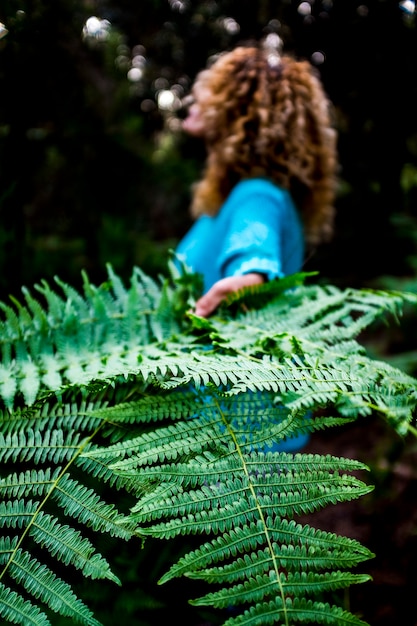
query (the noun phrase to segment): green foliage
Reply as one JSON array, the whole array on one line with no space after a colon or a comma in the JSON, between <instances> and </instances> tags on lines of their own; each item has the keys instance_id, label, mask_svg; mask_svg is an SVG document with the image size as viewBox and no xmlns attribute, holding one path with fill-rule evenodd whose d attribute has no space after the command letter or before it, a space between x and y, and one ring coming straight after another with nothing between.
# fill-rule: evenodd
<instances>
[{"instance_id":1,"label":"green foliage","mask_svg":"<svg viewBox=\"0 0 417 626\"><path fill-rule=\"evenodd\" d=\"M356 460L313 454L292 454L278 446L295 436L331 427L374 413L389 421L400 435L412 429L417 400L417 380L387 363L369 358L357 338L373 321L388 314L398 319L404 304L415 307L417 296L410 293L347 289L307 284L308 275L300 274L237 294L210 319L199 318L190 312L201 287L200 278L169 265L170 277L155 281L135 267L127 288L109 265L108 281L97 287L84 275L83 293L56 278L57 289L41 282L33 292L23 288L24 302L1 303L0 436L1 616L5 623L47 625L56 614L80 624L100 624L73 586L74 577L124 584L98 548L100 535L131 542L168 541L193 536L198 543L179 557L159 579L161 584L183 576L216 587L191 603L223 610L234 606L224 624L365 624L338 602L336 592L367 581L370 576L350 571L373 555L357 541L299 522L302 515L360 497L372 490L360 477L368 468Z\"/></svg>"}]
</instances>

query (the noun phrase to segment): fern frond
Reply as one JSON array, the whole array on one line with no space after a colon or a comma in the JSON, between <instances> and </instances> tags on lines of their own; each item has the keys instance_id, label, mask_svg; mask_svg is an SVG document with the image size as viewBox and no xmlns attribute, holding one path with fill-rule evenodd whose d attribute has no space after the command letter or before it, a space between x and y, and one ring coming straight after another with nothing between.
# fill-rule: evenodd
<instances>
[{"instance_id":1,"label":"fern frond","mask_svg":"<svg viewBox=\"0 0 417 626\"><path fill-rule=\"evenodd\" d=\"M119 403L115 406L99 407L92 412L93 415L110 423L125 424L135 424L151 422L151 421L174 420L191 417L196 414L197 406L199 400L194 391L186 391L182 390L178 393L174 392L163 395L157 392L154 396L150 393L144 394L136 394L135 400L124 403Z\"/></svg>"},{"instance_id":2,"label":"fern frond","mask_svg":"<svg viewBox=\"0 0 417 626\"><path fill-rule=\"evenodd\" d=\"M20 624L23 626L51 626L51 623L44 612L41 611L38 607L31 604L28 600L24 600L20 595L8 588L0 582L0 615L7 623Z\"/></svg>"},{"instance_id":3,"label":"fern frond","mask_svg":"<svg viewBox=\"0 0 417 626\"><path fill-rule=\"evenodd\" d=\"M243 393L236 397L211 394L205 389L196 415L107 448L106 452L121 457L112 467L118 473L134 482L138 500L129 518L137 524L137 534L163 539L189 534L217 536L212 542L205 542L199 557L196 552L184 556L159 582L165 582L174 576L183 575L212 581L215 575L222 576L222 587L215 594L204 597L207 602L219 606L228 599L233 602L234 595L259 607L272 597L277 603L275 616L288 625L285 604L295 591L281 576L281 568L298 575L298 581L307 570L328 573L323 579L329 586L364 582L366 578L336 577L331 583L331 573L373 555L349 541L321 534L315 539L314 530L290 524L298 516L315 511L325 506L359 497L373 489L348 472L367 469L365 465L350 460L314 455L295 455L259 451L258 446L273 437L278 441L292 433L292 423L299 418L273 401L274 395L260 398L257 394ZM308 590L298 586L298 597L323 594L317 577ZM101 450L85 453L90 458L101 455ZM303 421L312 424L314 417Z\"/></svg>"},{"instance_id":4,"label":"fern frond","mask_svg":"<svg viewBox=\"0 0 417 626\"><path fill-rule=\"evenodd\" d=\"M369 579L347 571L374 555L357 542L295 522L300 515L363 496L372 489L355 475L368 469L356 461L329 456L295 455L267 451L294 436L342 424L373 412L382 416L402 435L411 427L417 408L417 381L384 362L370 359L356 339L364 328L387 313L397 320L405 303L417 304L417 296L395 292L341 290L332 286L304 285L306 275L297 275L237 294L233 301L208 320L187 313L198 288L198 277L183 272L155 281L135 267L127 287L108 265L108 282L95 287L84 273L81 293L57 278L53 289L44 281L31 292L23 288L24 303L0 304L0 445L1 481L0 526L4 534L0 541L3 581L10 577L10 587L0 587L0 615L11 623L49 625L43 605L82 624L99 624L53 567L77 569L83 577L120 582L94 545L94 537L100 532L125 541L135 536L167 539L186 534L202 535L202 544L170 567L160 582L182 575L220 586L194 603L221 606L232 599L248 609L226 621L230 624L314 623L359 625L363 622L346 611L322 601L328 593ZM119 490L129 497L130 514L119 511ZM109 501L101 496L104 484ZM326 416L316 412L326 407Z\"/></svg>"},{"instance_id":5,"label":"fern frond","mask_svg":"<svg viewBox=\"0 0 417 626\"><path fill-rule=\"evenodd\" d=\"M0 432L6 435L11 433L41 431L46 428L63 432L83 432L87 433L94 432L103 421L100 417L100 410L107 405L104 401L93 399L88 403L83 400L76 402L50 402L46 399L36 405L22 409L17 409L12 412L5 410L0 412Z\"/></svg>"},{"instance_id":6,"label":"fern frond","mask_svg":"<svg viewBox=\"0 0 417 626\"><path fill-rule=\"evenodd\" d=\"M35 464L47 461L55 463L60 463L71 458L78 449L80 444L80 438L78 434L66 434L61 430L48 430L43 434L35 430L28 429L25 433L0 435L0 455L3 462L7 462L8 460L24 462L33 461Z\"/></svg>"},{"instance_id":7,"label":"fern frond","mask_svg":"<svg viewBox=\"0 0 417 626\"><path fill-rule=\"evenodd\" d=\"M278 597L276 600L257 604L246 611L241 615L226 620L223 626L265 626L276 624L278 619L283 615L285 624L300 623L319 623L331 626L368 626L365 622L348 612L338 607L322 602L315 602L311 600L298 600L297 598L293 601L289 598L284 605Z\"/></svg>"},{"instance_id":8,"label":"fern frond","mask_svg":"<svg viewBox=\"0 0 417 626\"><path fill-rule=\"evenodd\" d=\"M39 505L35 502L30 501L32 500L26 501L21 499L17 500L0 502L0 522L2 526L10 527L14 528L17 527L21 528L26 526L31 523Z\"/></svg>"},{"instance_id":9,"label":"fern frond","mask_svg":"<svg viewBox=\"0 0 417 626\"><path fill-rule=\"evenodd\" d=\"M222 606L224 602L234 603L236 590L232 581L245 579L245 591L240 587L237 599L249 601L258 606L270 596L276 598L293 596L294 590L280 575L281 568L298 574L292 581L303 579L302 572L351 566L373 555L355 542L313 530L293 523L294 516L334 503L353 498L368 492L370 488L351 475L338 473L347 469L365 469L363 465L353 461L313 455L300 455L251 453L246 462L244 452L232 454L232 443L223 446L223 454L216 452L195 455L195 459L179 464L160 464L160 457L152 456L145 467L133 470L143 492L132 511L132 519L137 522L139 533L167 539L180 534L194 534L219 535L210 543L205 543L198 551L188 554L161 579L162 583L179 574L223 584L219 591L197 602ZM368 578L330 577L322 579L330 586L363 582ZM307 589L298 588L297 598L324 592L317 577ZM275 606L275 617L288 625L282 607ZM229 425L225 431L231 440L239 440ZM118 463L118 471L126 472L124 460ZM268 586L260 582L267 577Z\"/></svg>"},{"instance_id":10,"label":"fern frond","mask_svg":"<svg viewBox=\"0 0 417 626\"><path fill-rule=\"evenodd\" d=\"M255 483L251 488L263 491L253 501L250 495L248 486L237 478L233 480L225 475L223 487L215 489L211 486L204 486L200 489L184 493L181 489L162 498L159 492L155 501L147 495L145 503L141 499L133 510L133 518L141 524L163 516L171 519L171 525L162 525L163 531L172 537L174 532L202 532L209 524L211 531L230 531L231 527L240 520L251 520L261 511L265 515L294 516L312 512L329 504L335 504L339 501L346 501L366 494L371 490L353 477L340 478L311 472L308 476L303 474L287 475L283 478L273 477L263 483ZM159 535L157 527L141 531ZM261 466L260 471L266 472L267 465Z\"/></svg>"},{"instance_id":11,"label":"fern frond","mask_svg":"<svg viewBox=\"0 0 417 626\"><path fill-rule=\"evenodd\" d=\"M252 463L246 464L238 450L233 459L230 452L221 461L217 469L215 461L204 462L200 454L196 462L190 464L189 473L194 470L194 481L196 480L197 462L200 468L200 489L191 488L187 490L186 480L181 477L180 484L176 484L177 472L175 466L171 477L166 471L162 490L157 490L152 499L150 494L152 475L148 468L136 471L136 481L140 484L143 480L144 499L140 498L132 511L131 518L139 524L141 533L165 538L187 533L228 532L237 525L277 518L292 517L312 512L329 504L356 498L369 492L371 488L353 476L338 473L338 459L327 459L327 470L320 466L320 459L314 459L319 469L313 469L313 457L307 459L271 453L257 457L253 452L250 456ZM146 523L163 517L169 520L160 524L143 527ZM118 466L123 473L123 462ZM163 490L169 486L169 493ZM279 522L273 522L273 527Z\"/></svg>"},{"instance_id":12,"label":"fern frond","mask_svg":"<svg viewBox=\"0 0 417 626\"><path fill-rule=\"evenodd\" d=\"M27 553L17 548L12 555L0 554L0 563L4 564L7 557L8 561L8 570L13 579L15 579L18 584L22 584L29 593L43 602L54 611L64 616L68 616L80 623L90 626L100 626L100 624L93 616L90 610L86 607L82 601L78 599L72 591L70 586L57 577L50 569L36 561Z\"/></svg>"},{"instance_id":13,"label":"fern frond","mask_svg":"<svg viewBox=\"0 0 417 626\"><path fill-rule=\"evenodd\" d=\"M112 466L115 461L117 461L117 457L109 453L108 455L101 454L93 458L89 458L85 456L77 458L75 465L83 472L87 475L96 480L98 480L119 491L123 490L127 493L135 491L134 482L125 477L122 477L114 472Z\"/></svg>"},{"instance_id":14,"label":"fern frond","mask_svg":"<svg viewBox=\"0 0 417 626\"><path fill-rule=\"evenodd\" d=\"M212 445L217 445L216 435L218 434L214 427L206 426L204 433L200 422L196 421L195 423L181 422L140 435L136 438L127 440L101 451L93 451L87 455L91 458L98 458L102 453L131 458L123 463L123 469L128 470L140 466L143 462L150 463L157 461L160 457L167 459L177 459L183 454L194 452L200 452L205 448ZM120 465L113 463L113 469L120 469ZM125 476L129 475L124 471Z\"/></svg>"},{"instance_id":15,"label":"fern frond","mask_svg":"<svg viewBox=\"0 0 417 626\"><path fill-rule=\"evenodd\" d=\"M67 525L62 525L51 515L40 512L37 516L35 521L30 528L30 534L37 543L48 549L51 555L66 565L73 565L82 572L84 576L94 579L105 578L113 581L120 585L121 584L119 578L113 574L107 561L100 555L96 551L91 542L87 539L82 537L81 533Z\"/></svg>"},{"instance_id":16,"label":"fern frond","mask_svg":"<svg viewBox=\"0 0 417 626\"><path fill-rule=\"evenodd\" d=\"M103 418L95 415L105 408L105 402L92 398L90 402L83 400L66 404L39 403L33 407L11 412L6 410L2 413L0 421L1 440L0 459L3 465L3 476L0 480L0 526L4 534L0 539L0 560L3 566L0 576L5 582L7 576L12 580L13 594L8 594L5 586L4 601L10 600L14 606L0 606L0 614L9 616L12 622L24 624L49 624L41 605L48 605L52 611L60 613L81 624L98 625L90 610L74 595L69 584L53 572L51 562L59 563L59 569L70 567L79 571L84 578L106 579L120 585L118 577L114 575L108 562L97 552L92 541L84 535L83 526L92 529L93 533L101 532L126 540L132 537L131 526L112 504L107 504L94 490L80 483L88 476L91 465L79 461L80 452L89 449L93 437L105 426L107 434L112 440L114 425L108 426ZM20 547L29 540L34 557ZM120 487L128 482L117 478L112 482ZM85 471L81 476L78 472L78 465ZM22 471L9 471L22 467L27 468ZM57 515L68 523L61 523ZM48 564L43 563L46 553Z\"/></svg>"},{"instance_id":17,"label":"fern frond","mask_svg":"<svg viewBox=\"0 0 417 626\"><path fill-rule=\"evenodd\" d=\"M272 300L280 296L285 292L299 286L303 285L309 277L316 276L318 272L301 272L294 275L290 275L277 279L250 286L228 294L224 302L221 306L225 307L229 307L236 304L243 305L243 309L246 313L250 309L258 309L262 308Z\"/></svg>"},{"instance_id":18,"label":"fern frond","mask_svg":"<svg viewBox=\"0 0 417 626\"><path fill-rule=\"evenodd\" d=\"M0 480L0 498L4 501L8 498L36 497L41 497L45 495L58 478L62 468L58 466L53 470L50 468L37 470L33 469L18 474L14 473Z\"/></svg>"},{"instance_id":19,"label":"fern frond","mask_svg":"<svg viewBox=\"0 0 417 626\"><path fill-rule=\"evenodd\" d=\"M329 573L301 572L281 574L281 586L285 593L298 597L306 595L314 595L347 588L354 584L361 584L372 580L370 576L362 574L353 574L349 572L336 571ZM241 604L245 602L260 602L276 594L277 581L273 571L260 575L252 575L245 583L235 585L229 588L207 594L200 598L191 600L191 604L195 606L211 605L217 608L224 608Z\"/></svg>"},{"instance_id":20,"label":"fern frond","mask_svg":"<svg viewBox=\"0 0 417 626\"><path fill-rule=\"evenodd\" d=\"M373 557L372 552L354 540L297 523L293 520L283 519L274 532L275 536L272 547L262 548L265 537L264 530L260 525L253 523L246 526L237 526L230 531L202 544L199 548L188 553L172 566L161 578L159 582L163 584L176 577L183 576L221 583L231 583L274 569L278 557L282 566L292 571L303 570L331 570L337 561L339 568L351 568ZM212 564L222 562L218 567Z\"/></svg>"},{"instance_id":21,"label":"fern frond","mask_svg":"<svg viewBox=\"0 0 417 626\"><path fill-rule=\"evenodd\" d=\"M294 378L299 381L300 394L306 407L306 392L312 386L311 402L321 404L332 403L340 392L341 381L353 371L352 366L362 365L362 376L373 368L353 338L386 309L397 316L403 302L412 298L406 294L348 290L344 292L333 287L296 286L283 292L262 309L240 314L225 324L221 317L211 319L200 346L194 337L181 331L167 284L160 288L138 270L133 273L131 289L127 291L109 267L111 280L108 285L97 289L85 279L84 298L57 280L68 299L53 298L50 288L38 286L54 313L52 324L46 331L45 316L50 320L50 311L44 311L26 294L30 307L19 306L20 317L24 326L25 334L15 332L20 320L6 307L5 340L8 346L10 365L0 371L0 386L6 406L11 408L21 394L26 403L32 404L43 390L65 389L67 385L90 385L94 379L111 381L120 376L138 376L145 385L157 383L168 388L191 384L198 387L210 384L227 387L231 393L243 390L272 390L278 393L293 392ZM398 401L404 394L395 395L396 405L392 417L388 407L383 408L387 416L394 423L398 415ZM318 382L329 376L336 365L335 388ZM403 432L405 422L412 417L407 410L397 426ZM298 372L300 365L294 363L294 356L303 357L305 369ZM211 336L212 350L207 350L207 340ZM378 362L374 367L376 374L382 371ZM363 401L364 414L369 411ZM297 286L297 276L291 280ZM416 384L410 378L406 384ZM378 400L371 402L378 408ZM30 327L31 320L37 331ZM80 318L77 307L84 316ZM145 312L143 301L148 307Z\"/></svg>"},{"instance_id":22,"label":"fern frond","mask_svg":"<svg viewBox=\"0 0 417 626\"><path fill-rule=\"evenodd\" d=\"M304 571L311 571L310 564L311 553L315 555L315 569L322 570L331 569L337 557L341 568L349 569L372 557L372 553L356 541L327 532L318 530L306 525L297 524L294 520L290 521L283 519L279 527L275 529L276 541L272 544L272 548L258 549L260 533L255 524L236 529L204 544L198 549L189 553L178 561L161 579L161 583L167 582L171 578L184 575L192 579L201 579L213 584L233 583L269 572L274 564L272 553L279 554L285 561L288 576L291 571L295 576L297 568L301 569L300 577ZM231 541L233 559L217 566L213 565L225 548L225 541ZM286 547L297 541L301 543L300 536L303 537L303 547L291 551Z\"/></svg>"},{"instance_id":23,"label":"fern frond","mask_svg":"<svg viewBox=\"0 0 417 626\"><path fill-rule=\"evenodd\" d=\"M104 532L108 533L112 536L117 536L124 539L129 539L132 535L132 531L127 530L129 526L123 516L119 514L116 508L112 505L107 504L101 500L94 490L87 488L69 477L64 475L57 484L52 496L63 510L64 514L70 516L91 527L96 531ZM124 521L124 526L120 525Z\"/></svg>"}]
</instances>

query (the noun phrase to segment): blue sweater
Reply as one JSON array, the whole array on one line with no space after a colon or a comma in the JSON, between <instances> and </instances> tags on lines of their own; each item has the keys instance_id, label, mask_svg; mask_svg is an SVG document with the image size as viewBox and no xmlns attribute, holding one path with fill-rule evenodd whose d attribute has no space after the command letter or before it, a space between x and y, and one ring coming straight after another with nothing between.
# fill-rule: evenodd
<instances>
[{"instance_id":1,"label":"blue sweater","mask_svg":"<svg viewBox=\"0 0 417 626\"><path fill-rule=\"evenodd\" d=\"M218 213L213 217L206 215L199 217L177 247L177 254L193 272L203 274L205 291L222 278L255 272L266 275L268 280L301 271L304 254L304 239L302 225L296 209L289 193L264 179L255 178L239 182L231 192ZM295 452L303 447L309 439L308 435L299 435L265 448L264 451L287 452Z\"/></svg>"},{"instance_id":2,"label":"blue sweater","mask_svg":"<svg viewBox=\"0 0 417 626\"><path fill-rule=\"evenodd\" d=\"M203 274L205 292L220 278L254 272L265 274L268 279L284 276L301 270L304 253L304 240L301 222L296 209L289 193L265 179L256 178L241 181L235 186L217 214L213 217L205 215L199 217L178 245L176 252L191 270Z\"/></svg>"}]
</instances>

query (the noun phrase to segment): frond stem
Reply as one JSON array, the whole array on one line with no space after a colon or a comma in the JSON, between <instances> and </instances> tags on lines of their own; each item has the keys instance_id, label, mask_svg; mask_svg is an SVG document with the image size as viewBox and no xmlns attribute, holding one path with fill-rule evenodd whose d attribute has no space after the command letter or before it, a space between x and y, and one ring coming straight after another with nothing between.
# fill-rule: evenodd
<instances>
[{"instance_id":1,"label":"frond stem","mask_svg":"<svg viewBox=\"0 0 417 626\"><path fill-rule=\"evenodd\" d=\"M289 626L287 610L285 600L285 596L277 561L276 557L275 557L271 540L268 530L268 526L261 507L259 506L254 488L240 447L234 432L230 427L228 421L225 417L220 405L215 398L215 402L226 428L235 444L237 452L241 460L243 470L245 475L260 518L263 524L266 540L273 564L282 602L284 618L284 625Z\"/></svg>"},{"instance_id":2,"label":"frond stem","mask_svg":"<svg viewBox=\"0 0 417 626\"><path fill-rule=\"evenodd\" d=\"M416 428L411 424L407 424L407 428L410 433L416 438L417 438L417 428Z\"/></svg>"}]
</instances>

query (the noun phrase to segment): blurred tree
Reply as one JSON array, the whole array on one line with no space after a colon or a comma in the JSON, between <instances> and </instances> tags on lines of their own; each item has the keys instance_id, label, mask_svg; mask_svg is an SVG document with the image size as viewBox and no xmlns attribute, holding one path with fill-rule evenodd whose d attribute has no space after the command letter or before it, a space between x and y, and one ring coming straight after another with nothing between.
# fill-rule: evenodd
<instances>
[{"instance_id":1,"label":"blurred tree","mask_svg":"<svg viewBox=\"0 0 417 626\"><path fill-rule=\"evenodd\" d=\"M390 0L311 0L307 3L300 0L147 0L54 0L53 4L37 0L3 0L0 19L9 32L0 39L0 264L0 296L55 273L75 283L80 281L80 270L84 267L95 281L104 277L104 263L110 260L121 275L130 276L132 264L139 264L150 274L164 270L167 251L189 226L188 205L190 184L198 175L204 156L202 146L178 133L182 99L209 56L249 38L258 39L272 33L283 39L285 49L314 62L335 105L341 163L341 189L335 240L308 260L306 269L318 269L326 279L359 286L384 273L399 274L411 272L416 227L411 199L415 195L417 139L414 111L417 97L413 71L417 58L415 3ZM408 217L408 227L394 231L399 215Z\"/></svg>"}]
</instances>

